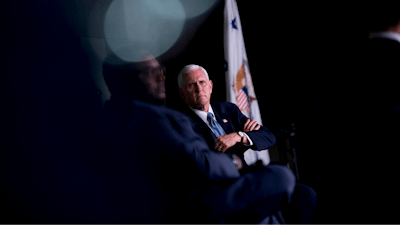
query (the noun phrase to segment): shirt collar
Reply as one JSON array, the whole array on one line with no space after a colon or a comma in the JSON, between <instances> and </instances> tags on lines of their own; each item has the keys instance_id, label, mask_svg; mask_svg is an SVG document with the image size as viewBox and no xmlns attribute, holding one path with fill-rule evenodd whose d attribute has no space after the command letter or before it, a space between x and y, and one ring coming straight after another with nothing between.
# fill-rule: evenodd
<instances>
[{"instance_id":1,"label":"shirt collar","mask_svg":"<svg viewBox=\"0 0 400 225\"><path fill-rule=\"evenodd\" d=\"M400 43L400 34L399 34L395 32L389 31L385 31L383 32L371 33L369 36L370 39L375 38L384 38L392 40L394 40Z\"/></svg>"},{"instance_id":2,"label":"shirt collar","mask_svg":"<svg viewBox=\"0 0 400 225\"><path fill-rule=\"evenodd\" d=\"M209 112L213 114L213 117L216 121L215 115L211 106L212 105L209 105L209 109L208 112L205 112L197 109L195 109L191 107L188 107L193 110L195 114L199 116L206 124L208 124L207 115L207 113Z\"/></svg>"}]
</instances>

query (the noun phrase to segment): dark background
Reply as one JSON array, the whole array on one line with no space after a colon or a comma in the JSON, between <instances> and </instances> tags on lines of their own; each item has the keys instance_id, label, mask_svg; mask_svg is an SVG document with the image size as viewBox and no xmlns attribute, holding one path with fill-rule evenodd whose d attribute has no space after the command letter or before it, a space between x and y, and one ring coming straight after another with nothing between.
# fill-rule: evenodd
<instances>
[{"instance_id":1,"label":"dark background","mask_svg":"<svg viewBox=\"0 0 400 225\"><path fill-rule=\"evenodd\" d=\"M385 214L364 196L365 191L370 192L373 181L356 179L363 169L374 163L362 161L362 150L356 148L358 141L349 132L356 132L347 111L352 102L349 97L358 81L357 68L353 66L363 42L368 38L367 14L360 5L321 3L277 3L237 0L251 73L264 125L275 132L291 123L295 123L297 134L295 141L301 183L307 184L316 190L319 200L313 223L387 223L399 221L393 214ZM98 89L89 74L91 69L84 55L79 36L71 32L71 26L59 11L60 1L41 0L5 4L3 18L5 42L3 41L2 106L2 155L6 181L14 180L17 176L21 182L34 180L39 172L49 173L44 165L50 164L59 168L70 159L79 156L79 151L96 147L96 141L98 137L98 120L102 105ZM180 104L176 83L176 75L185 64L195 63L205 67L214 83L213 100L225 101L225 79L223 41L223 0L207 16L187 46L171 57L160 57L160 61L167 67L167 106L175 107ZM19 207L11 197L4 201L11 216Z\"/></svg>"},{"instance_id":2,"label":"dark background","mask_svg":"<svg viewBox=\"0 0 400 225\"><path fill-rule=\"evenodd\" d=\"M294 123L297 133L294 142L298 159L299 182L310 186L318 192L319 200L313 223L380 223L394 219L389 216L382 217L374 208L378 206L368 200L373 184L357 177L363 167L372 163L363 161L363 153L356 143L360 141L352 132L357 132L357 128L352 121L353 112L351 107L359 76L356 66L362 46L368 37L368 14L358 5L334 5L327 3L319 5L299 3L291 4L286 2L276 3L265 3L239 0L237 1L252 78L264 125L275 132ZM223 4L220 5L199 30L185 53L190 55L181 59L183 63L175 63L183 65L194 63L202 65L207 69L214 84L212 100L225 101L225 89L224 70L222 66L223 54L223 35L222 31L223 13ZM177 89L173 84L167 83L170 88L168 96ZM173 71L173 75L179 72L180 68ZM175 83L175 79L167 81ZM175 103L168 102L172 107Z\"/></svg>"}]
</instances>

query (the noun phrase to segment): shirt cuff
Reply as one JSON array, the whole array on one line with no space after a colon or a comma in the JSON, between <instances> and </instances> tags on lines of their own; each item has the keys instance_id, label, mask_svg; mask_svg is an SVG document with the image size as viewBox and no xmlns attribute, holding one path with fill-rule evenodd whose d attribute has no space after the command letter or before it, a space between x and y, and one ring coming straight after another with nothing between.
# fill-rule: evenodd
<instances>
[{"instance_id":1,"label":"shirt cuff","mask_svg":"<svg viewBox=\"0 0 400 225\"><path fill-rule=\"evenodd\" d=\"M245 136L246 136L248 141L249 141L249 144L242 144L245 146L252 146L253 144L253 143L249 136L244 132L243 132Z\"/></svg>"}]
</instances>

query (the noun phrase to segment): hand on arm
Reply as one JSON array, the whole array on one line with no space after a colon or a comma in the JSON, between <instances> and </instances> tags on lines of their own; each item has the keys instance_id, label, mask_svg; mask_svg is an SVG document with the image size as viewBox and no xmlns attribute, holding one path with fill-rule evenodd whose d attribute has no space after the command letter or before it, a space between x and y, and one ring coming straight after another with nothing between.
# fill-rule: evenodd
<instances>
[{"instance_id":1,"label":"hand on arm","mask_svg":"<svg viewBox=\"0 0 400 225\"><path fill-rule=\"evenodd\" d=\"M216 142L215 149L220 152L224 152L229 148L235 145L236 143L241 142L241 137L238 133L234 132L226 135L221 135L216 138ZM248 119L244 125L243 131L246 132L260 129L260 125L259 124L258 125L256 120L252 120ZM247 135L244 135L243 138L242 144L249 145L250 143L248 139L247 140Z\"/></svg>"},{"instance_id":2,"label":"hand on arm","mask_svg":"<svg viewBox=\"0 0 400 225\"><path fill-rule=\"evenodd\" d=\"M243 132L246 132L255 130L259 130L261 126L259 125L255 119L252 120L248 119L244 125L243 130Z\"/></svg>"},{"instance_id":3,"label":"hand on arm","mask_svg":"<svg viewBox=\"0 0 400 225\"><path fill-rule=\"evenodd\" d=\"M220 152L224 152L229 148L233 146L238 142L240 142L241 138L238 133L234 132L226 135L217 136L216 141L215 149ZM246 139L247 141L247 138Z\"/></svg>"}]
</instances>

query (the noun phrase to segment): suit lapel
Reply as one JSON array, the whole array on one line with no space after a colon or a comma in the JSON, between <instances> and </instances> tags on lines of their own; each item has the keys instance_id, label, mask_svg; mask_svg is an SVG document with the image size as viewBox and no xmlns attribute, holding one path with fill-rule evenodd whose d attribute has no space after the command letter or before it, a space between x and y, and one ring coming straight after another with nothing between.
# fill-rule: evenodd
<instances>
[{"instance_id":1,"label":"suit lapel","mask_svg":"<svg viewBox=\"0 0 400 225\"><path fill-rule=\"evenodd\" d=\"M216 137L215 135L204 121L195 113L190 109L188 108L187 114L188 112L189 114L191 119L196 128L202 133L207 142L207 143L212 144L209 146L213 147L215 145L215 141Z\"/></svg>"},{"instance_id":2,"label":"suit lapel","mask_svg":"<svg viewBox=\"0 0 400 225\"><path fill-rule=\"evenodd\" d=\"M226 114L222 108L218 105L212 104L213 110L216 117L217 121L221 126L224 130L226 134L230 134L230 133L234 132L231 125L231 121L229 121L229 117L227 113Z\"/></svg>"},{"instance_id":3,"label":"suit lapel","mask_svg":"<svg viewBox=\"0 0 400 225\"><path fill-rule=\"evenodd\" d=\"M189 108L187 106L186 112L187 116L188 114L192 120L193 123L196 127L203 135L210 147L211 148L213 148L215 144L216 137L215 135L205 122L195 113ZM224 130L226 134L229 134L235 131L233 129L232 126L232 121L230 121L230 119L228 115L223 108L221 108L220 104L216 104L212 103L211 105L215 115L217 121L221 126Z\"/></svg>"}]
</instances>

